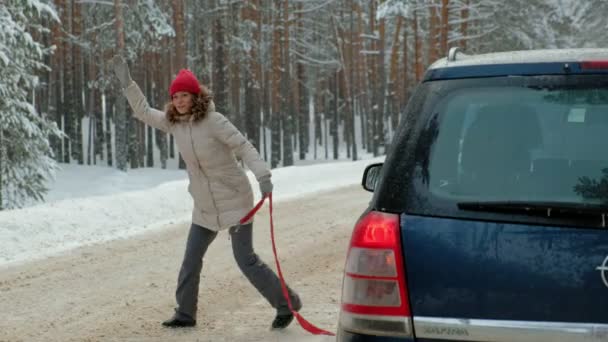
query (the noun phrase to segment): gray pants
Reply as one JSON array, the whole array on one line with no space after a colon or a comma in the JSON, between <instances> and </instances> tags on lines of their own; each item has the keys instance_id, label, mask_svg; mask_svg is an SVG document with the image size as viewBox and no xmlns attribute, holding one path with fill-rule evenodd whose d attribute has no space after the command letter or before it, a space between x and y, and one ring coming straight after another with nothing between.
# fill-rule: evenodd
<instances>
[{"instance_id":1,"label":"gray pants","mask_svg":"<svg viewBox=\"0 0 608 342\"><path fill-rule=\"evenodd\" d=\"M277 314L286 314L290 312L286 300L283 295L279 278L258 256L253 250L252 241L252 224L231 227L229 231L231 237L233 254L240 269L251 283L270 304L273 308L277 309ZM176 313L181 317L196 319L200 275L203 264L203 258L209 246L217 236L217 232L192 224L189 232L185 254L179 275L176 293L177 304ZM297 311L302 307L301 302L297 294L288 287L291 303Z\"/></svg>"}]
</instances>

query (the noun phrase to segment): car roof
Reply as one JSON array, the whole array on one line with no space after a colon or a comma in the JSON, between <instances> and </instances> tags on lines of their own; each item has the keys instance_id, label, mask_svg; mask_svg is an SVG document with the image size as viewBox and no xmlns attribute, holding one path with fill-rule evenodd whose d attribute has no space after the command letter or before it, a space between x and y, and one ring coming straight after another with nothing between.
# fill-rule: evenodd
<instances>
[{"instance_id":1,"label":"car roof","mask_svg":"<svg viewBox=\"0 0 608 342\"><path fill-rule=\"evenodd\" d=\"M447 57L441 59L432 64L428 70L443 68L468 66L485 65L518 64L563 62L575 62L599 60L603 60L608 61L608 49L602 48L566 49L525 50L469 55L456 48L451 48Z\"/></svg>"},{"instance_id":2,"label":"car roof","mask_svg":"<svg viewBox=\"0 0 608 342\"><path fill-rule=\"evenodd\" d=\"M450 49L448 56L437 61L428 68L423 78L423 82L440 80L508 76L566 75L585 74L608 74L608 49L558 49L513 51L471 55L464 54L456 47ZM585 62L597 62L595 63L583 63Z\"/></svg>"}]
</instances>

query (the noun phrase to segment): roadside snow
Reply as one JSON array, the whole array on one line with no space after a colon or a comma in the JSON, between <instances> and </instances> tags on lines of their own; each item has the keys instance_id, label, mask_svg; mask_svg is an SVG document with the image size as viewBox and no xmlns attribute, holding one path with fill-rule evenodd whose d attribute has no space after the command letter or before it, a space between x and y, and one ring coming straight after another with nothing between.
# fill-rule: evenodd
<instances>
[{"instance_id":1,"label":"roadside snow","mask_svg":"<svg viewBox=\"0 0 608 342\"><path fill-rule=\"evenodd\" d=\"M110 168L63 165L45 203L21 209L0 212L0 266L42 258L81 246L117 239L121 239L176 223L188 222L191 217L192 202L187 190L187 177L183 171L175 170L143 169L134 170L124 173ZM353 162L339 162L273 169L274 199L279 201L359 183L365 166L371 163L382 161L384 157ZM259 190L253 174L249 172L248 176L253 185L255 198L259 198Z\"/></svg>"}]
</instances>

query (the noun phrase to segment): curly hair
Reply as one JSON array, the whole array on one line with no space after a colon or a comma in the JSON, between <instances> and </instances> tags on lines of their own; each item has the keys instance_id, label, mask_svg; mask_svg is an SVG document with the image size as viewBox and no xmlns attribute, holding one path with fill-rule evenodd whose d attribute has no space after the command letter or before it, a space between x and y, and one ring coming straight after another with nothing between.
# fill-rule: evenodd
<instances>
[{"instance_id":1,"label":"curly hair","mask_svg":"<svg viewBox=\"0 0 608 342\"><path fill-rule=\"evenodd\" d=\"M201 90L199 94L193 94L193 105L189 113L185 114L180 114L170 100L165 107L166 116L168 120L171 124L174 124L184 120L184 118L188 118L193 117L193 121L196 122L203 119L207 114L210 104L213 98L212 94L204 85L200 85Z\"/></svg>"}]
</instances>

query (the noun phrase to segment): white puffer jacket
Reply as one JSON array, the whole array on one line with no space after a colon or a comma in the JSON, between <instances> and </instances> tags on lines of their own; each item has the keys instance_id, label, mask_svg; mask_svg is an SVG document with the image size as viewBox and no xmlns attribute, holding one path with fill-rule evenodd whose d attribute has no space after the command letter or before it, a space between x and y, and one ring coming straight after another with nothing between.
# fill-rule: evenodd
<instances>
[{"instance_id":1,"label":"white puffer jacket","mask_svg":"<svg viewBox=\"0 0 608 342\"><path fill-rule=\"evenodd\" d=\"M235 155L242 159L258 180L271 175L270 169L255 148L226 117L216 111L212 101L205 117L197 122L189 121L172 124L166 117L166 113L149 107L147 100L136 83L132 82L125 90L125 95L137 118L153 127L172 134L186 164L190 182L188 189L194 201L192 219L193 223L215 231L225 229L239 224L239 220L244 217L253 205L253 192L245 172L238 164Z\"/></svg>"}]
</instances>

